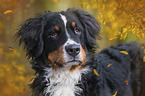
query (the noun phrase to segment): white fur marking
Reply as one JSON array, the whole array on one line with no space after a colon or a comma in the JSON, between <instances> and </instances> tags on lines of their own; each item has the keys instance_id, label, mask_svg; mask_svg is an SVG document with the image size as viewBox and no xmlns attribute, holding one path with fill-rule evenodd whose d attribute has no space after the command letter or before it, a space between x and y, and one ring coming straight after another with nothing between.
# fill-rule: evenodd
<instances>
[{"instance_id":1,"label":"white fur marking","mask_svg":"<svg viewBox=\"0 0 145 96\"><path fill-rule=\"evenodd\" d=\"M46 78L49 78L50 82L49 86L46 88L45 88L44 92L49 93L50 93L50 96L75 96L75 93L77 93L81 91L82 91L82 89L74 85L78 84L78 83L81 79L81 74L83 73L87 73L89 68L85 68L82 70L80 70L78 69L71 73L69 71L70 68L60 68L60 69L56 71L51 68L49 70L48 68L44 70L48 73L47 74Z\"/></svg>"},{"instance_id":2,"label":"white fur marking","mask_svg":"<svg viewBox=\"0 0 145 96\"><path fill-rule=\"evenodd\" d=\"M64 23L65 29L66 35L67 33L68 38L70 38L70 35L68 33L67 28L66 30L67 21L66 17L64 15L60 14L61 17Z\"/></svg>"}]
</instances>

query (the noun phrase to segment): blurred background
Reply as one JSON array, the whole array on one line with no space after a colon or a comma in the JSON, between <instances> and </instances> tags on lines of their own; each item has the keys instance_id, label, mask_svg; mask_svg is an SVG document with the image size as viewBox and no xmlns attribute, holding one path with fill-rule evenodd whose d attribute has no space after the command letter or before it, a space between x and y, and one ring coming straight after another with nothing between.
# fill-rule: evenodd
<instances>
[{"instance_id":1,"label":"blurred background","mask_svg":"<svg viewBox=\"0 0 145 96\"><path fill-rule=\"evenodd\" d=\"M101 29L102 27L100 34L102 36L102 40L96 41L98 42L100 46L100 50L111 45L123 42L134 41L140 42L141 43L145 43L145 0L90 0L0 0L0 96L30 96L31 92L29 88L29 84L33 81L34 76L34 72L31 68L29 61L25 55L25 51L20 47L18 46L18 42L15 38L15 34L23 22L29 18L33 17L38 13L42 12L46 10L57 11L65 10L72 7L81 8L90 12L96 19L100 23ZM144 51L145 52L145 48L142 48Z\"/></svg>"}]
</instances>

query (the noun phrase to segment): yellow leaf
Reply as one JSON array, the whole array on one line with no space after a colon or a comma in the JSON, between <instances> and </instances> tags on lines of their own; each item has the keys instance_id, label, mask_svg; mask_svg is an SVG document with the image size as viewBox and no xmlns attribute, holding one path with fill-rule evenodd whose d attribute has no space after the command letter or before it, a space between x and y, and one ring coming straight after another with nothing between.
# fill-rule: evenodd
<instances>
[{"instance_id":1,"label":"yellow leaf","mask_svg":"<svg viewBox=\"0 0 145 96\"><path fill-rule=\"evenodd\" d=\"M143 62L145 62L145 55L143 58Z\"/></svg>"},{"instance_id":2,"label":"yellow leaf","mask_svg":"<svg viewBox=\"0 0 145 96\"><path fill-rule=\"evenodd\" d=\"M81 5L81 7L84 7L86 4L86 2L82 2Z\"/></svg>"},{"instance_id":3,"label":"yellow leaf","mask_svg":"<svg viewBox=\"0 0 145 96\"><path fill-rule=\"evenodd\" d=\"M99 20L99 18L101 17L97 16L97 20Z\"/></svg>"},{"instance_id":4,"label":"yellow leaf","mask_svg":"<svg viewBox=\"0 0 145 96\"><path fill-rule=\"evenodd\" d=\"M142 46L141 48L142 50L145 46Z\"/></svg>"},{"instance_id":5,"label":"yellow leaf","mask_svg":"<svg viewBox=\"0 0 145 96\"><path fill-rule=\"evenodd\" d=\"M111 95L113 96L116 96L117 95L117 91L116 90L115 94Z\"/></svg>"},{"instance_id":6,"label":"yellow leaf","mask_svg":"<svg viewBox=\"0 0 145 96\"><path fill-rule=\"evenodd\" d=\"M124 37L123 35L123 40L125 40L127 36L127 33L125 33Z\"/></svg>"},{"instance_id":7,"label":"yellow leaf","mask_svg":"<svg viewBox=\"0 0 145 96\"><path fill-rule=\"evenodd\" d=\"M123 28L123 32L124 34L127 30L127 28Z\"/></svg>"},{"instance_id":8,"label":"yellow leaf","mask_svg":"<svg viewBox=\"0 0 145 96\"><path fill-rule=\"evenodd\" d=\"M144 33L139 33L141 34L141 38L144 38L144 36L145 38Z\"/></svg>"},{"instance_id":9,"label":"yellow leaf","mask_svg":"<svg viewBox=\"0 0 145 96\"><path fill-rule=\"evenodd\" d=\"M111 37L113 38L109 38L109 40L117 39L119 37Z\"/></svg>"},{"instance_id":10,"label":"yellow leaf","mask_svg":"<svg viewBox=\"0 0 145 96\"><path fill-rule=\"evenodd\" d=\"M117 35L120 35L121 33L122 32L118 32Z\"/></svg>"},{"instance_id":11,"label":"yellow leaf","mask_svg":"<svg viewBox=\"0 0 145 96\"><path fill-rule=\"evenodd\" d=\"M140 34L141 33L139 29L136 30L138 31L137 34Z\"/></svg>"},{"instance_id":12,"label":"yellow leaf","mask_svg":"<svg viewBox=\"0 0 145 96\"><path fill-rule=\"evenodd\" d=\"M137 35L136 33L136 37L139 37L138 33Z\"/></svg>"},{"instance_id":13,"label":"yellow leaf","mask_svg":"<svg viewBox=\"0 0 145 96\"><path fill-rule=\"evenodd\" d=\"M98 76L100 76L98 72L97 73L96 69L93 69L93 72Z\"/></svg>"},{"instance_id":14,"label":"yellow leaf","mask_svg":"<svg viewBox=\"0 0 145 96\"><path fill-rule=\"evenodd\" d=\"M108 65L106 66L109 67L113 64L112 63Z\"/></svg>"},{"instance_id":15,"label":"yellow leaf","mask_svg":"<svg viewBox=\"0 0 145 96\"><path fill-rule=\"evenodd\" d=\"M60 0L53 0L53 2L58 2Z\"/></svg>"},{"instance_id":16,"label":"yellow leaf","mask_svg":"<svg viewBox=\"0 0 145 96\"><path fill-rule=\"evenodd\" d=\"M126 51L121 51L119 52L127 55L128 55L128 52Z\"/></svg>"},{"instance_id":17,"label":"yellow leaf","mask_svg":"<svg viewBox=\"0 0 145 96\"><path fill-rule=\"evenodd\" d=\"M114 7L113 10L116 10L118 8Z\"/></svg>"},{"instance_id":18,"label":"yellow leaf","mask_svg":"<svg viewBox=\"0 0 145 96\"><path fill-rule=\"evenodd\" d=\"M104 20L103 24L105 25L106 23Z\"/></svg>"},{"instance_id":19,"label":"yellow leaf","mask_svg":"<svg viewBox=\"0 0 145 96\"><path fill-rule=\"evenodd\" d=\"M128 80L125 80L126 85L128 85Z\"/></svg>"},{"instance_id":20,"label":"yellow leaf","mask_svg":"<svg viewBox=\"0 0 145 96\"><path fill-rule=\"evenodd\" d=\"M8 47L9 50L13 50L13 48L12 47Z\"/></svg>"},{"instance_id":21,"label":"yellow leaf","mask_svg":"<svg viewBox=\"0 0 145 96\"><path fill-rule=\"evenodd\" d=\"M103 20L100 20L99 23L102 24L103 22Z\"/></svg>"},{"instance_id":22,"label":"yellow leaf","mask_svg":"<svg viewBox=\"0 0 145 96\"><path fill-rule=\"evenodd\" d=\"M143 21L145 21L145 18L143 18Z\"/></svg>"},{"instance_id":23,"label":"yellow leaf","mask_svg":"<svg viewBox=\"0 0 145 96\"><path fill-rule=\"evenodd\" d=\"M139 35L137 33L136 36L137 41L139 41Z\"/></svg>"},{"instance_id":24,"label":"yellow leaf","mask_svg":"<svg viewBox=\"0 0 145 96\"><path fill-rule=\"evenodd\" d=\"M134 18L132 16L131 21L134 21Z\"/></svg>"},{"instance_id":25,"label":"yellow leaf","mask_svg":"<svg viewBox=\"0 0 145 96\"><path fill-rule=\"evenodd\" d=\"M131 32L131 34L134 34L135 32L135 28L133 28Z\"/></svg>"},{"instance_id":26,"label":"yellow leaf","mask_svg":"<svg viewBox=\"0 0 145 96\"><path fill-rule=\"evenodd\" d=\"M124 39L123 38L123 34L120 34L120 40Z\"/></svg>"},{"instance_id":27,"label":"yellow leaf","mask_svg":"<svg viewBox=\"0 0 145 96\"><path fill-rule=\"evenodd\" d=\"M86 7L87 10L89 8L89 4L87 4Z\"/></svg>"},{"instance_id":28,"label":"yellow leaf","mask_svg":"<svg viewBox=\"0 0 145 96\"><path fill-rule=\"evenodd\" d=\"M99 16L102 18L100 19L103 19L103 15Z\"/></svg>"},{"instance_id":29,"label":"yellow leaf","mask_svg":"<svg viewBox=\"0 0 145 96\"><path fill-rule=\"evenodd\" d=\"M8 10L3 13L6 14L13 12L12 11L12 10Z\"/></svg>"}]
</instances>

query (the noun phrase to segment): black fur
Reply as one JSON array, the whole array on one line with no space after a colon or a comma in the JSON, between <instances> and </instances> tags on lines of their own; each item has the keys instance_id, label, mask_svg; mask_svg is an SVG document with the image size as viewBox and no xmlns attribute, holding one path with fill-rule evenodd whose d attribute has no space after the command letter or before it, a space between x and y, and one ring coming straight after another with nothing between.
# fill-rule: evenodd
<instances>
[{"instance_id":1,"label":"black fur","mask_svg":"<svg viewBox=\"0 0 145 96\"><path fill-rule=\"evenodd\" d=\"M145 65L143 61L143 51L140 49L141 45L135 42L119 44L108 48L103 50L99 53L95 53L94 48L97 48L96 39L100 39L99 33L100 27L98 23L92 15L85 11L78 9L71 8L66 11L56 12L46 12L26 21L22 26L17 34L18 38L20 38L20 44L24 44L24 47L27 51L28 56L33 59L31 61L32 67L36 72L38 74L35 79L31 85L32 91L32 96L49 96L49 93L47 93L43 90L49 85L50 81L46 76L49 73L46 73L45 68L51 68L50 64L47 64L46 59L49 53L52 52L62 46L67 39L63 32L64 31L62 22L60 20L60 13L66 16L69 21L75 20L83 33L79 36L76 36L75 40L81 44L84 49L86 48L87 52L86 63L83 67L89 66L91 70L86 74L82 74L81 81L76 85L84 90L75 96L112 96L117 91L117 96L144 96L145 94L143 90L144 86L141 84L145 84L144 77L142 73ZM51 38L47 39L47 35L50 34L51 27L55 25L60 26L62 33L58 33L60 37L59 39ZM95 69L99 74L99 76L95 75L93 71ZM119 52L121 51L127 51L128 55ZM128 86L125 82L126 79L128 82ZM67 30L71 32L71 28ZM107 67L109 63L111 66ZM75 35L71 33L75 37Z\"/></svg>"},{"instance_id":2,"label":"black fur","mask_svg":"<svg viewBox=\"0 0 145 96\"><path fill-rule=\"evenodd\" d=\"M142 96L145 94L140 91L144 89L141 88L141 85L144 83L140 80L144 79L141 76L142 69L145 65L144 65L142 57L143 57L143 51L139 48L141 48L141 45L137 43L133 42L130 43L125 43L109 47L109 48L103 50L98 54L94 54L94 55L90 61L88 63L89 66L91 66L91 70L96 69L100 76L96 76L92 70L88 75L84 75L81 77L83 77L81 81L80 80L81 85L84 91L82 92L81 96L112 96L117 90L117 95L115 96ZM121 51L127 51L128 53L128 55L119 52ZM128 82L128 86L125 82L126 79ZM111 66L107 67L108 64L112 64Z\"/></svg>"}]
</instances>

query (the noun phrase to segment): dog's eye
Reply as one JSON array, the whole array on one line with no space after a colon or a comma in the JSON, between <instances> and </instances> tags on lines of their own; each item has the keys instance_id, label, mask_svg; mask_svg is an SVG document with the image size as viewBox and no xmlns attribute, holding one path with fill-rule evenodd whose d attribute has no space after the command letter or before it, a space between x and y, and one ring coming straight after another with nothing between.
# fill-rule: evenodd
<instances>
[{"instance_id":1,"label":"dog's eye","mask_svg":"<svg viewBox=\"0 0 145 96\"><path fill-rule=\"evenodd\" d=\"M75 26L74 31L76 34L80 34L81 32L79 28L77 26L76 28Z\"/></svg>"},{"instance_id":2,"label":"dog's eye","mask_svg":"<svg viewBox=\"0 0 145 96\"><path fill-rule=\"evenodd\" d=\"M51 37L56 37L58 35L56 34L58 33L54 32L48 35Z\"/></svg>"}]
</instances>

